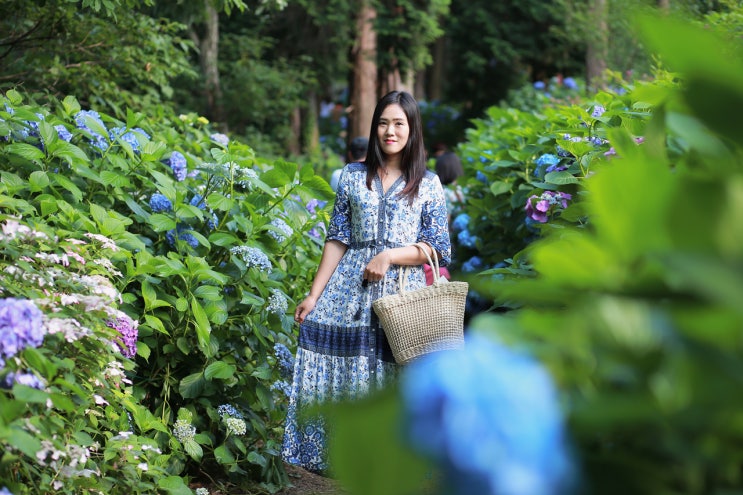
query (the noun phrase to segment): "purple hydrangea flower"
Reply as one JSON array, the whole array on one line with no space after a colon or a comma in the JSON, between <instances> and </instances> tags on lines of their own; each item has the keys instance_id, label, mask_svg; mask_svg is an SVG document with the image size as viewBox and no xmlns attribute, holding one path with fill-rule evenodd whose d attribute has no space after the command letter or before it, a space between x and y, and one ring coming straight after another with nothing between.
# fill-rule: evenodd
<instances>
[{"instance_id":1,"label":"purple hydrangea flower","mask_svg":"<svg viewBox=\"0 0 743 495\"><path fill-rule=\"evenodd\" d=\"M568 449L565 426L556 391L550 376L540 364L527 355L515 352L478 334L468 336L464 349L430 354L410 364L402 373L401 386L407 440L413 449L438 463L443 475L444 493L452 495L554 495L565 492L572 486L574 470Z\"/></svg>"},{"instance_id":2,"label":"purple hydrangea flower","mask_svg":"<svg viewBox=\"0 0 743 495\"><path fill-rule=\"evenodd\" d=\"M187 162L185 156L181 153L177 151L173 151L170 157L167 161L175 176L177 181L182 181L186 179L187 173Z\"/></svg>"},{"instance_id":3,"label":"purple hydrangea flower","mask_svg":"<svg viewBox=\"0 0 743 495\"><path fill-rule=\"evenodd\" d=\"M3 387L8 388L12 388L14 384L22 385L37 389L42 390L46 387L46 383L42 379L31 373L20 373L10 372L5 378L2 384Z\"/></svg>"},{"instance_id":4,"label":"purple hydrangea flower","mask_svg":"<svg viewBox=\"0 0 743 495\"><path fill-rule=\"evenodd\" d=\"M529 218L541 223L546 223L552 213L561 208L567 208L568 204L568 200L572 199L572 195L562 192L545 191L540 196L534 195L530 196L526 204L525 209Z\"/></svg>"},{"instance_id":5,"label":"purple hydrangea flower","mask_svg":"<svg viewBox=\"0 0 743 495\"><path fill-rule=\"evenodd\" d=\"M133 358L136 354L136 344L138 336L138 323L134 321L124 313L120 312L118 316L115 318L106 322L107 326L115 329L119 332L120 337L116 343L119 347L122 354L123 355L128 358Z\"/></svg>"},{"instance_id":6,"label":"purple hydrangea flower","mask_svg":"<svg viewBox=\"0 0 743 495\"><path fill-rule=\"evenodd\" d=\"M30 299L5 298L0 300L0 368L4 367L6 359L15 355L27 347L37 347L41 345L45 334L43 323L43 314Z\"/></svg>"},{"instance_id":7,"label":"purple hydrangea flower","mask_svg":"<svg viewBox=\"0 0 743 495\"><path fill-rule=\"evenodd\" d=\"M597 118L601 117L606 110L604 109L606 108L601 105L596 104L598 105L595 105L592 111L591 115L593 118Z\"/></svg>"},{"instance_id":8,"label":"purple hydrangea flower","mask_svg":"<svg viewBox=\"0 0 743 495\"><path fill-rule=\"evenodd\" d=\"M160 193L154 193L151 197L149 203L150 207L154 213L158 213L172 210L173 206L170 200L164 195Z\"/></svg>"}]
</instances>

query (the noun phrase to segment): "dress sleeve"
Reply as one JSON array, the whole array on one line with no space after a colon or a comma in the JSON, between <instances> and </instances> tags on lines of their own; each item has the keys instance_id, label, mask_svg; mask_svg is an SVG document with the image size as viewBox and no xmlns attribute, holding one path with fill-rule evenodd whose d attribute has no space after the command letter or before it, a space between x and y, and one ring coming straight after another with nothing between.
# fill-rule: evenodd
<instances>
[{"instance_id":1,"label":"dress sleeve","mask_svg":"<svg viewBox=\"0 0 743 495\"><path fill-rule=\"evenodd\" d=\"M440 262L440 266L445 266L451 263L451 244L449 235L448 216L445 193L438 177L434 175L427 189L427 194L429 197L425 200L422 211L422 226L417 241L427 243L433 247L441 257Z\"/></svg>"},{"instance_id":2,"label":"dress sleeve","mask_svg":"<svg viewBox=\"0 0 743 495\"><path fill-rule=\"evenodd\" d=\"M347 246L350 245L351 235L351 212L349 196L349 179L351 174L348 171L348 167L344 167L339 180L332 214L330 220L328 230L326 237L326 242L330 240L336 240L341 242Z\"/></svg>"}]
</instances>

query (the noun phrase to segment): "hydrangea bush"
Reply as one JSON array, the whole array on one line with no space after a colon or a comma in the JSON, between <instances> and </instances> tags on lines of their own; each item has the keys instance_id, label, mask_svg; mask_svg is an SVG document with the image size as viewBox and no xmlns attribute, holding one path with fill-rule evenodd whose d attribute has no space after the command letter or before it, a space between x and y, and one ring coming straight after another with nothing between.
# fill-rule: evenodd
<instances>
[{"instance_id":1,"label":"hydrangea bush","mask_svg":"<svg viewBox=\"0 0 743 495\"><path fill-rule=\"evenodd\" d=\"M309 166L261 159L247 146L209 129L208 121L196 115L171 116L163 109L157 119L130 112L122 119L81 107L73 97L41 106L25 100L22 94L12 90L0 99L0 199L6 212L35 223L44 223L56 235L103 236L119 251L107 259L106 274L114 274L113 287L121 294L116 313L106 315L101 324L116 335L110 342L137 365L128 372L134 400L148 412L131 416L133 432L146 435L161 452L169 454L168 473L186 476L205 470L263 483L271 490L287 482L278 455L286 398L275 384L281 380L273 349L277 343L293 347L293 320L285 311L303 295L321 252L321 240L309 233L327 221L328 208L318 208L315 202L330 200L333 191ZM244 413L243 423L223 420L216 408L228 402ZM195 429L190 442L181 442L174 431L184 432L184 419Z\"/></svg>"},{"instance_id":2,"label":"hydrangea bush","mask_svg":"<svg viewBox=\"0 0 743 495\"><path fill-rule=\"evenodd\" d=\"M191 493L180 478L171 478L172 454L162 451L152 436L165 428L135 398L130 375L135 368L133 358L137 340L136 322L120 309L122 297L114 285L123 275L113 267L120 253L112 240L98 234L60 231L40 222L2 214L0 241L0 446L0 482L11 494L52 493L152 493L167 486L175 493Z\"/></svg>"}]
</instances>

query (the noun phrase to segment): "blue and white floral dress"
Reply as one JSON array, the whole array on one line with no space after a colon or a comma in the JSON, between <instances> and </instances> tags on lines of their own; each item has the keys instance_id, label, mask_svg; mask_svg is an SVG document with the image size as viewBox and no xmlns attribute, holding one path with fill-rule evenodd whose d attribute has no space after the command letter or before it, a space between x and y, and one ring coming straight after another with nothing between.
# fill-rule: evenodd
<instances>
[{"instance_id":1,"label":"blue and white floral dress","mask_svg":"<svg viewBox=\"0 0 743 495\"><path fill-rule=\"evenodd\" d=\"M300 326L297 352L287 414L282 454L284 461L315 471L328 469L325 445L325 425L321 418L306 420L301 411L320 402L350 400L362 397L374 389L382 386L396 375L398 368L371 304L378 297L396 292L399 265L392 265L383 281L362 285L363 270L372 257L386 249L405 246L422 241L429 243L440 254L442 266L450 263L451 253L445 195L438 176L429 171L421 181L418 197L410 206L407 198L399 195L406 183L402 176L384 193L379 176L374 178L371 191L366 187L366 165L359 163L345 165L339 182L335 204L326 239L340 241L348 248L313 309ZM426 286L422 266L411 267L406 285L411 290Z\"/></svg>"}]
</instances>

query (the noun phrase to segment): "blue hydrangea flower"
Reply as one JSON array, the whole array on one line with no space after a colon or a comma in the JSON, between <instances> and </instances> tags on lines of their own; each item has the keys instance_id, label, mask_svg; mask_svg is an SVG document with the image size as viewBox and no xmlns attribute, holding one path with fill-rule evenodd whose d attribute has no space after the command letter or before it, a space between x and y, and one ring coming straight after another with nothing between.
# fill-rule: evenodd
<instances>
[{"instance_id":1,"label":"blue hydrangea flower","mask_svg":"<svg viewBox=\"0 0 743 495\"><path fill-rule=\"evenodd\" d=\"M243 418L243 414L239 411L233 406L229 404L223 404L217 407L217 411L219 415L223 418L227 417L231 417L241 419Z\"/></svg>"},{"instance_id":2,"label":"blue hydrangea flower","mask_svg":"<svg viewBox=\"0 0 743 495\"><path fill-rule=\"evenodd\" d=\"M570 77L566 77L563 81L563 85L567 88L571 90L575 90L578 89L578 85L574 78Z\"/></svg>"},{"instance_id":3,"label":"blue hydrangea flower","mask_svg":"<svg viewBox=\"0 0 743 495\"><path fill-rule=\"evenodd\" d=\"M279 316L285 314L288 308L288 302L285 295L281 291L277 289L271 289L271 294L268 299L268 304L267 309L269 312Z\"/></svg>"},{"instance_id":4,"label":"blue hydrangea flower","mask_svg":"<svg viewBox=\"0 0 743 495\"><path fill-rule=\"evenodd\" d=\"M477 240L477 236L473 236L468 230L469 229L464 229L457 234L457 239L460 245L470 248L475 248Z\"/></svg>"},{"instance_id":5,"label":"blue hydrangea flower","mask_svg":"<svg viewBox=\"0 0 743 495\"><path fill-rule=\"evenodd\" d=\"M467 261L463 263L462 267L462 271L466 273L470 273L475 272L481 269L483 265L483 262L481 258L477 256L473 256Z\"/></svg>"},{"instance_id":6,"label":"blue hydrangea flower","mask_svg":"<svg viewBox=\"0 0 743 495\"><path fill-rule=\"evenodd\" d=\"M279 368L280 375L284 378L289 378L293 376L294 362L294 357L290 350L282 343L276 343L274 346L274 351Z\"/></svg>"},{"instance_id":7,"label":"blue hydrangea flower","mask_svg":"<svg viewBox=\"0 0 743 495\"><path fill-rule=\"evenodd\" d=\"M275 218L268 224L276 229L268 229L268 235L277 241L277 242L282 243L288 239L293 233L292 229L283 219L279 218Z\"/></svg>"},{"instance_id":8,"label":"blue hydrangea flower","mask_svg":"<svg viewBox=\"0 0 743 495\"><path fill-rule=\"evenodd\" d=\"M560 159L556 156L552 154L543 154L534 162L538 165L554 165L559 163Z\"/></svg>"},{"instance_id":9,"label":"blue hydrangea flower","mask_svg":"<svg viewBox=\"0 0 743 495\"><path fill-rule=\"evenodd\" d=\"M481 182L485 184L488 184L489 182L487 177L482 171L478 170L476 173L476 179Z\"/></svg>"},{"instance_id":10,"label":"blue hydrangea flower","mask_svg":"<svg viewBox=\"0 0 743 495\"><path fill-rule=\"evenodd\" d=\"M167 160L167 164L169 165L172 170L177 181L182 181L186 179L187 173L187 162L185 156L181 153L177 151L173 151L170 156Z\"/></svg>"},{"instance_id":11,"label":"blue hydrangea flower","mask_svg":"<svg viewBox=\"0 0 743 495\"><path fill-rule=\"evenodd\" d=\"M270 390L275 391L281 392L283 394L288 398L291 392L291 385L285 380L279 380L270 385Z\"/></svg>"},{"instance_id":12,"label":"blue hydrangea flower","mask_svg":"<svg viewBox=\"0 0 743 495\"><path fill-rule=\"evenodd\" d=\"M456 216L452 222L451 227L454 232L459 232L463 230L467 229L470 221L470 216L466 213L461 213Z\"/></svg>"},{"instance_id":13,"label":"blue hydrangea flower","mask_svg":"<svg viewBox=\"0 0 743 495\"><path fill-rule=\"evenodd\" d=\"M227 147L230 141L228 136L224 134L220 133L214 133L210 135L210 139L219 144L223 146Z\"/></svg>"},{"instance_id":14,"label":"blue hydrangea flower","mask_svg":"<svg viewBox=\"0 0 743 495\"><path fill-rule=\"evenodd\" d=\"M544 82L542 81L536 81L533 83L533 87L538 90L544 90L546 86Z\"/></svg>"},{"instance_id":15,"label":"blue hydrangea flower","mask_svg":"<svg viewBox=\"0 0 743 495\"><path fill-rule=\"evenodd\" d=\"M197 248L199 246L199 242L191 233L187 232L192 229L186 225L178 225L176 231L171 230L166 233L166 238L168 242L171 246L174 246L176 241L176 232L178 236L178 239L183 241L193 248Z\"/></svg>"},{"instance_id":16,"label":"blue hydrangea flower","mask_svg":"<svg viewBox=\"0 0 743 495\"><path fill-rule=\"evenodd\" d=\"M0 300L0 368L4 367L6 359L15 355L27 347L40 347L45 334L43 323L43 314L31 300L25 299L7 298Z\"/></svg>"},{"instance_id":17,"label":"blue hydrangea flower","mask_svg":"<svg viewBox=\"0 0 743 495\"><path fill-rule=\"evenodd\" d=\"M0 489L0 495L13 495L6 487L2 487L2 489Z\"/></svg>"},{"instance_id":18,"label":"blue hydrangea flower","mask_svg":"<svg viewBox=\"0 0 743 495\"><path fill-rule=\"evenodd\" d=\"M602 116L605 111L605 107L601 106L603 105L595 105L592 111L591 116L594 118L598 118Z\"/></svg>"},{"instance_id":19,"label":"blue hydrangea flower","mask_svg":"<svg viewBox=\"0 0 743 495\"><path fill-rule=\"evenodd\" d=\"M202 210L207 210L207 206L205 201L201 195L197 194L190 200L190 205L195 206ZM210 209L208 209L208 213L211 214L207 216L206 223L207 227L212 231L216 227L218 223L218 219L215 213Z\"/></svg>"},{"instance_id":20,"label":"blue hydrangea flower","mask_svg":"<svg viewBox=\"0 0 743 495\"><path fill-rule=\"evenodd\" d=\"M92 145L104 152L109 147L108 140L104 136L91 130L86 123L86 118L92 119L105 128L105 126L99 114L93 110L85 111L87 110L82 110L76 114L74 118L78 128L88 132L91 135L89 140Z\"/></svg>"},{"instance_id":21,"label":"blue hydrangea flower","mask_svg":"<svg viewBox=\"0 0 743 495\"><path fill-rule=\"evenodd\" d=\"M401 385L406 423L406 439L415 450L437 462L442 469L445 493L452 495L554 495L565 492L571 485L574 471L568 449L564 422L556 391L550 376L540 364L526 355L517 353L478 334L468 336L464 349L430 354L412 363L402 372Z\"/></svg>"},{"instance_id":22,"label":"blue hydrangea flower","mask_svg":"<svg viewBox=\"0 0 743 495\"><path fill-rule=\"evenodd\" d=\"M255 267L267 273L271 271L272 265L267 255L262 251L259 248L247 246L235 246L230 249L231 253L241 258L242 260L248 267Z\"/></svg>"},{"instance_id":23,"label":"blue hydrangea flower","mask_svg":"<svg viewBox=\"0 0 743 495\"><path fill-rule=\"evenodd\" d=\"M155 193L151 196L149 204L151 209L154 213L164 212L168 211L172 211L173 207L171 201L164 195L160 193Z\"/></svg>"},{"instance_id":24,"label":"blue hydrangea flower","mask_svg":"<svg viewBox=\"0 0 743 495\"><path fill-rule=\"evenodd\" d=\"M129 131L127 131L125 127L115 127L109 131L109 135L112 142L117 139L117 138L129 144L133 151L140 153L140 145L136 133L147 139L151 138L142 128L135 128Z\"/></svg>"},{"instance_id":25,"label":"blue hydrangea flower","mask_svg":"<svg viewBox=\"0 0 743 495\"><path fill-rule=\"evenodd\" d=\"M67 142L70 142L73 136L71 132L63 125L59 124L54 126L55 129L59 138L60 139Z\"/></svg>"}]
</instances>

